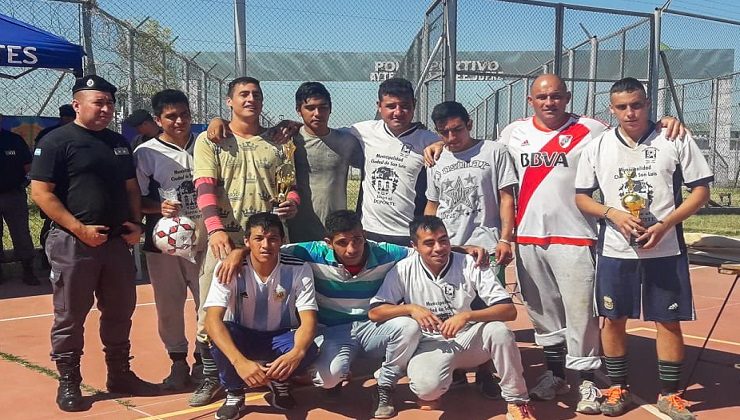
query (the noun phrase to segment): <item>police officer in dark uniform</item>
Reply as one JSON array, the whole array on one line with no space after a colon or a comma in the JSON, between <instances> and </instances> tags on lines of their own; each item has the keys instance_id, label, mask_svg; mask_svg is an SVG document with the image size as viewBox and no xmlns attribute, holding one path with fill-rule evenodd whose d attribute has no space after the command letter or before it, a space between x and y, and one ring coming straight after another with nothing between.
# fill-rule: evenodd
<instances>
[{"instance_id":1,"label":"police officer in dark uniform","mask_svg":"<svg viewBox=\"0 0 740 420\"><path fill-rule=\"evenodd\" d=\"M11 236L16 259L21 261L23 269L23 282L30 285L39 285L40 283L33 273L33 267L34 249L28 225L29 216L26 192L26 175L29 169L31 161L31 153L24 139L16 133L0 128L0 243L2 239L2 225L4 220L7 225ZM0 265L0 282L3 282L3 271ZM2 120L2 114L0 114L0 123ZM0 247L0 254L4 253Z\"/></svg>"},{"instance_id":2,"label":"police officer in dark uniform","mask_svg":"<svg viewBox=\"0 0 740 420\"><path fill-rule=\"evenodd\" d=\"M116 88L100 76L90 75L77 80L73 88L73 106L76 112L75 121L49 133L34 154L31 171L32 198L54 223L45 244L51 267L50 277L53 287L54 322L51 330L52 358L56 363L60 376L56 403L63 411L79 411L85 409L80 390L80 358L83 352L83 328L85 319L96 296L100 317L100 336L103 344L108 372L106 386L109 392L137 395L156 395L159 387L139 379L130 369L130 345L129 336L136 299L134 262L129 247L139 242L141 233L140 191L137 182L131 150L124 137L106 128L113 118Z\"/></svg>"}]
</instances>

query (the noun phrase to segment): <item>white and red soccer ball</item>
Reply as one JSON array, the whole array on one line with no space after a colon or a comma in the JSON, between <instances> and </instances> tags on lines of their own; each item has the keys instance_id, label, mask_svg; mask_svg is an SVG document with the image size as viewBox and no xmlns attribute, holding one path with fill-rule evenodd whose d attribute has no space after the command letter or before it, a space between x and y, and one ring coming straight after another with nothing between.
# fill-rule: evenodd
<instances>
[{"instance_id":1,"label":"white and red soccer ball","mask_svg":"<svg viewBox=\"0 0 740 420\"><path fill-rule=\"evenodd\" d=\"M155 246L164 253L189 259L192 259L194 252L194 246L196 242L196 226L193 220L184 216L177 216L175 217L162 217L156 224L153 233L153 241Z\"/></svg>"}]
</instances>

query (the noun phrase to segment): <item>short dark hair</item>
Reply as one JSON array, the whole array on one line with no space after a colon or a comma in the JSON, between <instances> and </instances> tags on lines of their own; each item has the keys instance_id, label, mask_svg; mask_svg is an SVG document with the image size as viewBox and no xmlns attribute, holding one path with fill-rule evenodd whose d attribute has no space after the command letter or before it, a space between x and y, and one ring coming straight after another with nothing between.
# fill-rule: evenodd
<instances>
[{"instance_id":1,"label":"short dark hair","mask_svg":"<svg viewBox=\"0 0 740 420\"><path fill-rule=\"evenodd\" d=\"M227 96L231 97L236 86L244 84L254 84L258 86L261 91L260 81L252 77L244 76L232 80L228 85Z\"/></svg>"},{"instance_id":2,"label":"short dark hair","mask_svg":"<svg viewBox=\"0 0 740 420\"><path fill-rule=\"evenodd\" d=\"M153 118L151 114L145 109L137 109L124 119L124 122L131 127L135 128L147 121L152 121L153 123Z\"/></svg>"},{"instance_id":3,"label":"short dark hair","mask_svg":"<svg viewBox=\"0 0 740 420\"><path fill-rule=\"evenodd\" d=\"M260 213L256 213L250 216L247 220L245 228L245 238L249 239L251 232L251 228L260 227L266 232L272 228L277 228L281 238L285 238L285 233L282 221L280 219L277 215L270 212L262 212Z\"/></svg>"},{"instance_id":4,"label":"short dark hair","mask_svg":"<svg viewBox=\"0 0 740 420\"><path fill-rule=\"evenodd\" d=\"M441 123L443 123L452 118L459 117L466 124L471 120L468 112L463 105L458 102L452 101L446 101L434 106L431 117L435 125Z\"/></svg>"},{"instance_id":5,"label":"short dark hair","mask_svg":"<svg viewBox=\"0 0 740 420\"><path fill-rule=\"evenodd\" d=\"M318 98L326 100L330 106L331 104L331 95L324 85L318 82L303 82L298 88L295 94L296 109L298 108L312 98Z\"/></svg>"},{"instance_id":6,"label":"short dark hair","mask_svg":"<svg viewBox=\"0 0 740 420\"><path fill-rule=\"evenodd\" d=\"M417 233L419 229L429 232L435 231L439 229L446 229L444 222L439 217L435 216L427 215L418 216L413 219L409 226L409 230L411 241L416 242L417 240Z\"/></svg>"},{"instance_id":7,"label":"short dark hair","mask_svg":"<svg viewBox=\"0 0 740 420\"><path fill-rule=\"evenodd\" d=\"M618 81L613 84L609 91L610 95L615 93L640 91L646 96L646 92L643 84L638 80L632 77L627 77Z\"/></svg>"},{"instance_id":8,"label":"short dark hair","mask_svg":"<svg viewBox=\"0 0 740 420\"><path fill-rule=\"evenodd\" d=\"M72 105L70 104L65 104L59 107L59 117L76 117L76 113Z\"/></svg>"},{"instance_id":9,"label":"short dark hair","mask_svg":"<svg viewBox=\"0 0 740 420\"><path fill-rule=\"evenodd\" d=\"M326 217L325 226L327 233L327 237L331 239L338 233L350 231L358 227L362 228L361 218L359 214L351 210L339 210L331 213Z\"/></svg>"},{"instance_id":10,"label":"short dark hair","mask_svg":"<svg viewBox=\"0 0 740 420\"><path fill-rule=\"evenodd\" d=\"M154 94L151 99L152 108L154 115L160 116L166 106L170 106L178 104L183 104L190 108L189 101L185 93L179 90L171 89L165 89Z\"/></svg>"},{"instance_id":11,"label":"short dark hair","mask_svg":"<svg viewBox=\"0 0 740 420\"><path fill-rule=\"evenodd\" d=\"M382 101L384 96L393 96L401 98L415 100L414 89L411 83L406 79L394 77L386 80L380 84L378 92L378 100Z\"/></svg>"}]
</instances>

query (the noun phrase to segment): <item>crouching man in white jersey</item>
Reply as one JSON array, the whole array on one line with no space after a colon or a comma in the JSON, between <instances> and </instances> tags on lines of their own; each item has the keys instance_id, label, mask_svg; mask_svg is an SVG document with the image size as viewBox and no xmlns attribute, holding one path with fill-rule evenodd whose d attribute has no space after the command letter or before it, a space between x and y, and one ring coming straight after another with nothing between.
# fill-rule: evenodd
<instances>
[{"instance_id":1,"label":"crouching man in white jersey","mask_svg":"<svg viewBox=\"0 0 740 420\"><path fill-rule=\"evenodd\" d=\"M681 223L705 204L709 198L709 184L713 179L712 172L696 143L689 137L671 142L655 131L649 118L650 102L641 83L633 78L625 78L614 84L610 91L610 108L620 125L594 140L584 152L578 166L576 182L576 203L585 214L603 219L599 231L599 249L595 295L598 312L605 320L601 336L607 372L612 384L601 407L602 414L616 416L624 413L631 400L627 385L626 323L628 318L639 319L641 310L645 321L655 321L657 330L658 373L661 386L657 407L674 420L694 420L693 416L678 391L684 350L680 321L695 320L687 256ZM692 189L684 202L681 198L681 183ZM595 201L590 195L597 189L601 191L604 204ZM633 203L632 214L624 210Z\"/></svg>"},{"instance_id":2,"label":"crouching man in white jersey","mask_svg":"<svg viewBox=\"0 0 740 420\"><path fill-rule=\"evenodd\" d=\"M409 316L416 320L422 328L423 336L407 367L411 390L418 396L421 408L431 409L450 387L453 369L471 368L492 360L501 378L502 397L507 401L507 419L535 419L522 373L521 357L513 334L503 322L516 319L516 310L509 295L496 279L493 270L476 268L472 257L452 254L449 236L442 220L434 216L423 216L412 221L409 230L413 246L418 253L400 261L388 274L374 298L368 316L373 322L383 322L398 317ZM489 307L481 310L471 310L471 304L477 294Z\"/></svg>"}]
</instances>

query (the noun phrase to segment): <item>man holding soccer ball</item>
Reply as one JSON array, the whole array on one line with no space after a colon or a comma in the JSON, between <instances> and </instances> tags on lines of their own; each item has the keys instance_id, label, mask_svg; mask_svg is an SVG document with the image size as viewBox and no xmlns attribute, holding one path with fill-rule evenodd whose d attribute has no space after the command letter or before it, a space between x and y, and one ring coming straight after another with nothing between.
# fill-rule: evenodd
<instances>
[{"instance_id":1,"label":"man holding soccer ball","mask_svg":"<svg viewBox=\"0 0 740 420\"><path fill-rule=\"evenodd\" d=\"M151 99L155 122L161 127L161 133L150 141L143 143L134 151L137 177L142 194L142 213L164 216L154 228L154 235L160 234L154 243L151 233L147 236L144 248L158 316L158 332L172 362L170 374L163 382L164 389L176 391L188 388L192 379L197 379L201 364L200 354L196 351L192 377L187 360L188 342L185 331L184 306L189 288L197 308L200 300L198 280L205 247L205 232L200 211L197 206L195 189L192 175L194 138L191 133L191 116L189 102L185 94L177 90L166 89L155 94ZM182 237L193 227L198 231L194 242Z\"/></svg>"}]
</instances>

